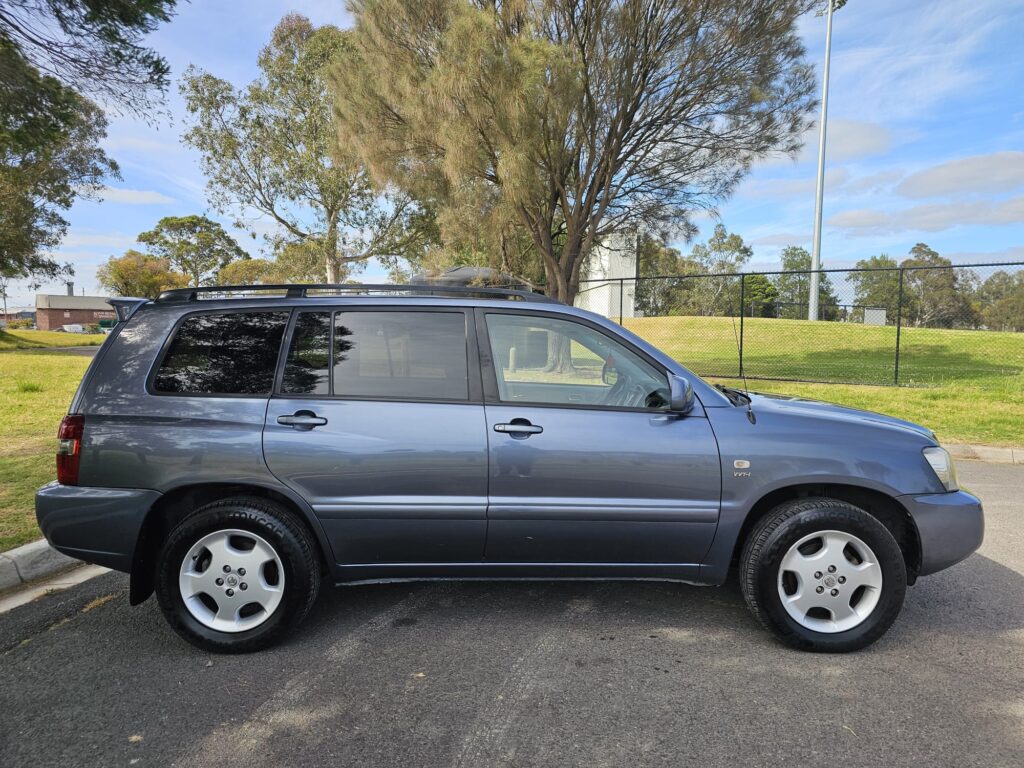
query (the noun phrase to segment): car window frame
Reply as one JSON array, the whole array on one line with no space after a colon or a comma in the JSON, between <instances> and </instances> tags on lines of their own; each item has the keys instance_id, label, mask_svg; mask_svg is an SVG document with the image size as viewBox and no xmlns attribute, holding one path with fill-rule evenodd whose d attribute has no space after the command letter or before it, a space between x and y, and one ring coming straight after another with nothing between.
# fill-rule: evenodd
<instances>
[{"instance_id":1,"label":"car window frame","mask_svg":"<svg viewBox=\"0 0 1024 768\"><path fill-rule=\"evenodd\" d=\"M313 306L295 306L287 327L278 360L272 398L323 401L428 403L466 405L483 405L482 381L475 324L471 309L463 306L401 306L393 305L379 306L326 304ZM374 395L333 395L334 384L333 365L329 370L329 394L303 393L290 393L282 390L285 367L300 312L325 312L331 315L330 358L333 363L335 313L375 312L402 313L437 313L460 314L464 317L468 396L464 399L420 398Z\"/></svg>"},{"instance_id":2,"label":"car window frame","mask_svg":"<svg viewBox=\"0 0 1024 768\"><path fill-rule=\"evenodd\" d=\"M293 307L279 305L275 307L211 308L186 312L177 318L166 336L146 378L145 387L147 395L158 397L249 399L267 400L272 397L281 365L281 358L284 348L284 341L294 319ZM287 314L274 368L270 391L262 394L240 393L176 392L168 392L157 390L155 386L155 380L183 324L193 317L214 314L220 315L243 314L266 314L277 313Z\"/></svg>"},{"instance_id":3,"label":"car window frame","mask_svg":"<svg viewBox=\"0 0 1024 768\"><path fill-rule=\"evenodd\" d=\"M655 408L564 403L549 403L517 400L511 401L501 399L497 379L497 370L493 360L487 323L487 315L513 315L531 317L545 317L582 325L600 334L610 341L620 345L640 358L665 377L666 386L670 386L669 379L670 371L661 363L648 354L625 339L614 334L599 324L585 318L563 312L492 307L477 307L475 311L477 337L485 405L515 406L611 412L627 412L651 414L669 414L668 408Z\"/></svg>"}]
</instances>

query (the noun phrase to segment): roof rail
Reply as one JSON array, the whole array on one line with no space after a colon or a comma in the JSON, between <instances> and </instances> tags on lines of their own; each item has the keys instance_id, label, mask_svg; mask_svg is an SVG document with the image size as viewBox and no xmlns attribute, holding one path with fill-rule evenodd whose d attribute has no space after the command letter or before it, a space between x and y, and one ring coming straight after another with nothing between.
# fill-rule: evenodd
<instances>
[{"instance_id":1,"label":"roof rail","mask_svg":"<svg viewBox=\"0 0 1024 768\"><path fill-rule=\"evenodd\" d=\"M487 298L503 298L513 300L560 303L539 293L523 290L470 286L451 286L427 284L273 284L263 285L210 286L165 290L157 297L156 302L193 302L205 297L216 299L221 298L249 298L253 294L277 293L285 292L285 298L316 298L334 295L391 295Z\"/></svg>"}]
</instances>

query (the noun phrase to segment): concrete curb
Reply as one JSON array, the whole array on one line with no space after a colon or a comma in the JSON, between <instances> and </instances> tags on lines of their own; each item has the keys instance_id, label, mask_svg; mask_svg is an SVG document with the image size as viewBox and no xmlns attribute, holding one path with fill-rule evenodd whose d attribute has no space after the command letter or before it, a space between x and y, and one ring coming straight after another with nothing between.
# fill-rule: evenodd
<instances>
[{"instance_id":1,"label":"concrete curb","mask_svg":"<svg viewBox=\"0 0 1024 768\"><path fill-rule=\"evenodd\" d=\"M1024 464L1024 448L997 447L981 445L959 444L946 444L944 446L953 458L958 459L978 460L991 463L1018 464Z\"/></svg>"},{"instance_id":2,"label":"concrete curb","mask_svg":"<svg viewBox=\"0 0 1024 768\"><path fill-rule=\"evenodd\" d=\"M30 582L51 576L65 570L81 565L81 561L69 557L53 549L45 539L41 539L0 554L0 592L19 587Z\"/></svg>"}]
</instances>

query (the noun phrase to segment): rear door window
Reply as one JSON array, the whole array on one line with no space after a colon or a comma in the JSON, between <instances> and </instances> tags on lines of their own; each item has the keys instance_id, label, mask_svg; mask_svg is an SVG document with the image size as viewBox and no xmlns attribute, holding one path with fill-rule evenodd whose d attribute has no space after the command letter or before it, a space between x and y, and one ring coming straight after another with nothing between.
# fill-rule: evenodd
<instances>
[{"instance_id":1,"label":"rear door window","mask_svg":"<svg viewBox=\"0 0 1024 768\"><path fill-rule=\"evenodd\" d=\"M179 326L153 380L153 391L166 394L267 395L271 393L281 343L290 312L286 311L205 313L187 317Z\"/></svg>"},{"instance_id":2,"label":"rear door window","mask_svg":"<svg viewBox=\"0 0 1024 768\"><path fill-rule=\"evenodd\" d=\"M327 312L299 312L285 365L281 389L284 394L328 394L343 398L464 401L469 399L466 315L461 312L388 311L337 311L332 315Z\"/></svg>"}]
</instances>

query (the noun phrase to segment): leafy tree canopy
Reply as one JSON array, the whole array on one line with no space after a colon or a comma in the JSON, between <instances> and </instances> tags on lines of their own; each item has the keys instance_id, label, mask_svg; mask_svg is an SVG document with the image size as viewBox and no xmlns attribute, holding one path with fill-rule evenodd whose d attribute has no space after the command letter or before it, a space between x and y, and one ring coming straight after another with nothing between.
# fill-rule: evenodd
<instances>
[{"instance_id":1,"label":"leafy tree canopy","mask_svg":"<svg viewBox=\"0 0 1024 768\"><path fill-rule=\"evenodd\" d=\"M138 237L139 242L147 245L152 255L165 260L177 271L186 276L189 285L196 286L212 283L218 270L237 260L248 259L248 255L219 224L203 216L192 215L181 217L163 217L154 229L141 233Z\"/></svg>"},{"instance_id":2,"label":"leafy tree canopy","mask_svg":"<svg viewBox=\"0 0 1024 768\"><path fill-rule=\"evenodd\" d=\"M326 70L349 45L348 34L332 26L316 28L303 16L289 14L276 26L269 44L258 56L260 77L241 90L209 73L190 67L180 85L193 123L183 139L202 153L210 200L220 212L236 216L240 227L251 227L256 218L270 219L278 228L268 238L275 255L297 246L319 260L319 278L338 283L348 269L357 268L373 257L391 267L399 257L417 257L430 239L433 221L404 194L378 194L363 163L337 141L331 118L334 102L326 84Z\"/></svg>"},{"instance_id":3,"label":"leafy tree canopy","mask_svg":"<svg viewBox=\"0 0 1024 768\"><path fill-rule=\"evenodd\" d=\"M47 78L37 78L45 87L35 94L40 97L38 110L28 115L4 114L0 127L0 271L10 278L19 279L34 276L50 278L70 271L70 267L58 265L47 253L60 243L68 225L62 214L77 198L98 199L106 177L119 178L118 166L99 146L106 135L107 121L101 110L93 103ZM0 58L5 49L0 41Z\"/></svg>"},{"instance_id":4,"label":"leafy tree canopy","mask_svg":"<svg viewBox=\"0 0 1024 768\"><path fill-rule=\"evenodd\" d=\"M144 38L173 16L175 0L8 0L0 8L0 111L6 118L15 115L26 121L39 114L38 108L53 96L51 90L54 83L137 114L145 114L168 86L170 69L166 60L144 44Z\"/></svg>"},{"instance_id":5,"label":"leafy tree canopy","mask_svg":"<svg viewBox=\"0 0 1024 768\"><path fill-rule=\"evenodd\" d=\"M798 274L776 274L774 281L778 294L778 308L777 317L793 319L806 319L810 297L810 272L812 265L811 255L804 247L790 246L783 249L781 256L781 267L783 272L794 272ZM838 320L838 300L830 275L822 272L819 276L819 320Z\"/></svg>"},{"instance_id":6,"label":"leafy tree canopy","mask_svg":"<svg viewBox=\"0 0 1024 768\"><path fill-rule=\"evenodd\" d=\"M152 256L130 248L122 256L109 258L97 271L97 280L101 286L116 296L128 296L154 299L164 290L186 287L189 279L184 275L173 271L169 259Z\"/></svg>"},{"instance_id":7,"label":"leafy tree canopy","mask_svg":"<svg viewBox=\"0 0 1024 768\"><path fill-rule=\"evenodd\" d=\"M726 198L758 157L797 151L813 105L814 78L796 31L796 20L812 3L801 0L695 0L686 4L641 0L564 0L495 2L460 0L353 0L356 28L333 70L336 119L343 145L357 150L379 182L390 183L435 207L445 236L452 222L478 221L527 235L552 297L572 302L591 248L614 234L642 229L692 234L691 214Z\"/></svg>"}]
</instances>

